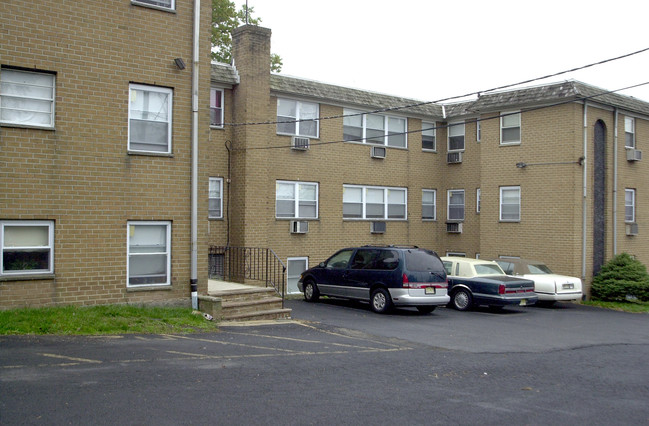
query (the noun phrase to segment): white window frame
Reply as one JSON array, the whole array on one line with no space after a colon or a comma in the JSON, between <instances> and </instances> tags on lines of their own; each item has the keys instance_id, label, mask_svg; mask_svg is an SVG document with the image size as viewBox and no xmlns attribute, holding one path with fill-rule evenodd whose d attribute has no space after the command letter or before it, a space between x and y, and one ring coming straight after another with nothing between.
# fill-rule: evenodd
<instances>
[{"instance_id":1,"label":"white window frame","mask_svg":"<svg viewBox=\"0 0 649 426\"><path fill-rule=\"evenodd\" d=\"M128 150L132 152L138 152L160 154L170 154L172 151L172 124L173 118L172 114L173 96L173 90L169 88L131 83L129 87L128 128ZM143 121L152 121L167 122L167 137L166 150L137 149L132 146L131 135L131 123L136 120ZM148 120L132 117L134 111L133 104L137 97L139 92L156 93L162 93L168 96L166 103L167 107L164 113L167 117L167 121L157 120Z\"/></svg>"},{"instance_id":2,"label":"white window frame","mask_svg":"<svg viewBox=\"0 0 649 426\"><path fill-rule=\"evenodd\" d=\"M127 288L138 288L158 286L171 286L171 256L172 250L171 246L172 224L170 221L128 221L127 226L126 245L127 249L126 282ZM156 283L130 284L131 276L130 272L131 268L131 256L138 256L159 255L163 253L166 257L166 281L163 283ZM141 227L144 226L166 226L166 241L165 239L166 249L164 252L139 253L131 253L130 237L135 230L136 227Z\"/></svg>"},{"instance_id":3,"label":"white window frame","mask_svg":"<svg viewBox=\"0 0 649 426\"><path fill-rule=\"evenodd\" d=\"M276 180L275 203L275 215L276 219L295 219L314 220L319 218L319 184L315 182L289 181L283 180ZM292 216L284 215L279 216L277 204L280 199L278 199L278 190L280 185L292 185L294 197L293 199L294 205L293 209L294 213ZM315 200L300 200L300 186L313 186L315 189ZM312 202L315 202L315 216L300 216L300 204L306 202ZM281 201L289 201L286 199L281 199Z\"/></svg>"},{"instance_id":4,"label":"white window frame","mask_svg":"<svg viewBox=\"0 0 649 426\"><path fill-rule=\"evenodd\" d=\"M212 87L210 90L210 127L215 128L223 128L224 118L224 90L219 88ZM216 107L211 101L216 98L219 98L220 107ZM218 117L218 123L213 122L212 117L215 112Z\"/></svg>"},{"instance_id":5,"label":"white window frame","mask_svg":"<svg viewBox=\"0 0 649 426\"><path fill-rule=\"evenodd\" d=\"M437 220L436 212L437 202L436 195L437 191L434 189L423 189L422 192L422 220L428 220L433 221ZM433 217L424 217L423 213L424 209L424 206L431 206L432 204L433 212ZM432 203L425 203L424 201L424 197L423 195L425 194L428 193L432 194Z\"/></svg>"},{"instance_id":6,"label":"white window frame","mask_svg":"<svg viewBox=\"0 0 649 426\"><path fill-rule=\"evenodd\" d=\"M453 189L451 190L447 190L447 220L450 222L461 222L465 220L466 214L466 195L464 189ZM451 206L458 206L461 204L451 204L451 197L456 194L461 194L463 201L461 205L462 207L462 218L451 218L450 216Z\"/></svg>"},{"instance_id":7,"label":"white window frame","mask_svg":"<svg viewBox=\"0 0 649 426\"><path fill-rule=\"evenodd\" d=\"M390 148L407 149L408 145L408 119L405 117L368 113L362 111L350 109L344 109L343 127L352 127L358 129L362 129L362 133L360 138L348 139L344 137L345 141L385 146ZM368 135L368 116L378 118L382 118L382 129L374 129L370 128L369 130L382 130L383 136L375 135L377 136ZM395 135L403 135L403 145L391 144L391 137ZM362 123L360 127L347 124L344 122L359 116ZM395 120L403 124L403 128L394 131L392 124ZM382 138L382 143L376 140ZM347 116L350 119L346 120Z\"/></svg>"},{"instance_id":8,"label":"white window frame","mask_svg":"<svg viewBox=\"0 0 649 426\"><path fill-rule=\"evenodd\" d=\"M636 189L625 188L625 223L635 223L636 207ZM627 214L627 209L631 209L631 215Z\"/></svg>"},{"instance_id":9,"label":"white window frame","mask_svg":"<svg viewBox=\"0 0 649 426\"><path fill-rule=\"evenodd\" d=\"M391 221L407 220L408 215L407 208L407 188L403 187L364 186L362 185L343 185L343 220L393 220ZM376 203L368 203L368 191L383 191L383 217L368 217L367 212L367 204L378 204ZM352 204L362 204L361 217L345 217L344 209L345 203ZM361 200L352 202L349 201L345 202L345 192L349 189L361 189ZM399 193L403 193L403 203L390 203L390 191L395 191ZM404 212L403 216L395 217L389 217L390 215L389 211L391 206L401 206Z\"/></svg>"},{"instance_id":10,"label":"white window frame","mask_svg":"<svg viewBox=\"0 0 649 426\"><path fill-rule=\"evenodd\" d=\"M300 277L301 273L309 268L309 257L287 257L286 281L286 294L298 294L301 292L297 288L297 283ZM291 274L291 270L290 265L293 262L301 262L305 262L305 269L301 271L295 275ZM291 291L291 286L288 284L291 282L295 282L295 291Z\"/></svg>"},{"instance_id":11,"label":"white window frame","mask_svg":"<svg viewBox=\"0 0 649 426\"><path fill-rule=\"evenodd\" d=\"M626 116L624 121L625 125L625 148L635 148L636 144L635 125L635 118L633 117ZM628 142L630 138L630 143Z\"/></svg>"},{"instance_id":12,"label":"white window frame","mask_svg":"<svg viewBox=\"0 0 649 426\"><path fill-rule=\"evenodd\" d=\"M500 189L500 194L499 211L500 209L499 220L502 222L520 222L521 216L521 186L501 186ZM503 218L503 207L507 205L517 205L517 218ZM518 198L517 196L518 203L504 203L504 193L512 191L517 192Z\"/></svg>"},{"instance_id":13,"label":"white window frame","mask_svg":"<svg viewBox=\"0 0 649 426\"><path fill-rule=\"evenodd\" d=\"M481 188L477 188L476 191L476 213L479 214L481 209Z\"/></svg>"},{"instance_id":14,"label":"white window frame","mask_svg":"<svg viewBox=\"0 0 649 426\"><path fill-rule=\"evenodd\" d=\"M9 220L5 221L0 221L0 276L31 275L53 274L54 270L54 221L48 220ZM33 270L25 269L9 271L5 271L5 267L4 263L5 257L5 252L16 251L44 250L48 250L48 269L35 269ZM47 246L19 246L5 247L6 242L5 239L7 228L16 227L44 227L48 227L48 242Z\"/></svg>"},{"instance_id":15,"label":"white window frame","mask_svg":"<svg viewBox=\"0 0 649 426\"><path fill-rule=\"evenodd\" d=\"M168 7L163 3L167 3L163 0L131 0L131 3L137 5L154 8L167 11L171 11L175 10L175 0L169 0L170 5Z\"/></svg>"},{"instance_id":16,"label":"white window frame","mask_svg":"<svg viewBox=\"0 0 649 426\"><path fill-rule=\"evenodd\" d=\"M426 122L422 121L422 150L429 152L436 152L437 148L436 141L437 143L436 132L436 123L430 122ZM425 134L428 136L432 136L432 143L433 147L431 148L424 147L424 143L423 139Z\"/></svg>"},{"instance_id":17,"label":"white window frame","mask_svg":"<svg viewBox=\"0 0 649 426\"><path fill-rule=\"evenodd\" d=\"M208 198L208 219L223 219L223 178L217 177L209 177ZM209 203L213 200L218 200L218 208L219 214L215 215L211 215L211 210L209 207ZM212 196L213 188L214 184L218 186L219 197Z\"/></svg>"},{"instance_id":18,"label":"white window frame","mask_svg":"<svg viewBox=\"0 0 649 426\"><path fill-rule=\"evenodd\" d=\"M447 251L445 257L466 257L466 253L464 252L457 252Z\"/></svg>"},{"instance_id":19,"label":"white window frame","mask_svg":"<svg viewBox=\"0 0 649 426\"><path fill-rule=\"evenodd\" d=\"M307 102L286 98L281 98L277 98L277 118L276 133L279 135L285 135L315 138L315 139L319 138L319 120L316 118L319 117L319 103L311 102ZM289 103L295 103L295 116L279 115L280 103L284 102ZM299 120L304 120L304 122L315 122L315 134L308 134L303 131L301 127L302 122ZM302 111L306 105L315 106L315 119L311 117L302 117ZM295 127L293 132L280 130L281 125L294 125ZM286 121L283 124L282 121Z\"/></svg>"},{"instance_id":20,"label":"white window frame","mask_svg":"<svg viewBox=\"0 0 649 426\"><path fill-rule=\"evenodd\" d=\"M522 125L522 119L520 111L510 111L501 113L500 120L500 145L521 145ZM504 139L504 132L511 129L518 129L518 137L516 140L506 141ZM505 121L514 117L518 117L518 121L517 125L505 125Z\"/></svg>"},{"instance_id":21,"label":"white window frame","mask_svg":"<svg viewBox=\"0 0 649 426\"><path fill-rule=\"evenodd\" d=\"M55 116L56 82L56 75L52 73L36 71L31 71L2 67L0 71L0 124L7 126L25 127L47 129L54 129ZM16 119L2 118L9 115L9 111L26 118ZM21 93L20 87L24 91L37 90L42 93L38 95ZM41 122L31 121L36 117L49 117L48 122ZM38 79L51 79L51 84L47 85L34 81ZM33 81L18 82L19 77ZM9 88L13 88L15 93L10 93ZM49 90L49 96L44 95Z\"/></svg>"},{"instance_id":22,"label":"white window frame","mask_svg":"<svg viewBox=\"0 0 649 426\"><path fill-rule=\"evenodd\" d=\"M465 121L456 121L452 122L449 122L447 128L447 152L457 152L464 151L466 147L466 134ZM460 137L462 138L462 148L451 148L451 139Z\"/></svg>"}]
</instances>

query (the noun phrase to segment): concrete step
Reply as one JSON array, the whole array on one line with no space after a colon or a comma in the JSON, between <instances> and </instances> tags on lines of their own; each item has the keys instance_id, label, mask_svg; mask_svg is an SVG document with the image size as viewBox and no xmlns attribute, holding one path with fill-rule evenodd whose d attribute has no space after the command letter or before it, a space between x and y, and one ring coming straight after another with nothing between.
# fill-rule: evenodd
<instances>
[{"instance_id":1,"label":"concrete step","mask_svg":"<svg viewBox=\"0 0 649 426\"><path fill-rule=\"evenodd\" d=\"M276 292L272 288L250 287L242 288L218 290L209 291L207 296L199 296L199 309L210 314L216 318L223 321L244 321L278 319L285 319L290 318L291 309L282 308L282 302L281 298L276 296Z\"/></svg>"}]
</instances>

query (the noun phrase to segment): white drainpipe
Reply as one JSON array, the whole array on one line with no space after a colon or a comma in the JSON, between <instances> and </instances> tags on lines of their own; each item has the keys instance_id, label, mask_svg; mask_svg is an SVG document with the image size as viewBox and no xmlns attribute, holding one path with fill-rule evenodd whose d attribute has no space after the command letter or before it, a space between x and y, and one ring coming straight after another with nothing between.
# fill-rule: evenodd
<instances>
[{"instance_id":1,"label":"white drainpipe","mask_svg":"<svg viewBox=\"0 0 649 426\"><path fill-rule=\"evenodd\" d=\"M582 210L582 282L585 282L586 276L586 257L587 235L586 236L587 228L587 171L588 167L587 140L587 110L588 106L587 101L584 101L583 116L583 176Z\"/></svg>"},{"instance_id":2,"label":"white drainpipe","mask_svg":"<svg viewBox=\"0 0 649 426\"><path fill-rule=\"evenodd\" d=\"M192 87L192 132L191 187L191 273L190 282L192 309L198 310L198 283L197 260L198 256L197 239L198 232L197 227L198 193L198 111L199 70L200 12L200 0L194 0L193 46Z\"/></svg>"},{"instance_id":3,"label":"white drainpipe","mask_svg":"<svg viewBox=\"0 0 649 426\"><path fill-rule=\"evenodd\" d=\"M617 204L618 206L617 197L618 175L618 110L616 107L614 110L614 160L613 173L614 173L613 194L613 256L617 255Z\"/></svg>"}]
</instances>

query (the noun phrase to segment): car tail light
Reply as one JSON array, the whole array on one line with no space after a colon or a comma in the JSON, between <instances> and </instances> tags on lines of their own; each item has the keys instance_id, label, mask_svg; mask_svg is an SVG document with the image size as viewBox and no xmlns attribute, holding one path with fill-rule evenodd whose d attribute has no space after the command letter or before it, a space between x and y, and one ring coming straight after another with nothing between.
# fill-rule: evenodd
<instances>
[{"instance_id":1,"label":"car tail light","mask_svg":"<svg viewBox=\"0 0 649 426\"><path fill-rule=\"evenodd\" d=\"M409 280L406 274L404 272L402 275L402 282L403 288L410 288L410 285Z\"/></svg>"},{"instance_id":2,"label":"car tail light","mask_svg":"<svg viewBox=\"0 0 649 426\"><path fill-rule=\"evenodd\" d=\"M497 292L501 295L505 294L506 292L506 288L504 284L500 284L499 287L499 291Z\"/></svg>"}]
</instances>

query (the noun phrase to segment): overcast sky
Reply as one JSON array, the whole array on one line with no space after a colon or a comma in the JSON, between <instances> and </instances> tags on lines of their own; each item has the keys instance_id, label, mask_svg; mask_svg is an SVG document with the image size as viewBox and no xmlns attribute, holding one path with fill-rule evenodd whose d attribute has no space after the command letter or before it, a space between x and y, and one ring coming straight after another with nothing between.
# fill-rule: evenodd
<instances>
[{"instance_id":1,"label":"overcast sky","mask_svg":"<svg viewBox=\"0 0 649 426\"><path fill-rule=\"evenodd\" d=\"M649 1L645 0L547 0L539 1L481 0L453 1L413 0L390 1L382 0L248 0L249 6L254 8L254 16L262 18L261 25L272 30L271 50L283 58L282 74L420 100L435 101L532 79L649 48ZM649 82L649 50L633 56L553 78L525 84L529 86L572 79L611 90ZM649 84L620 92L649 102ZM239 9L246 0L234 0Z\"/></svg>"}]
</instances>

